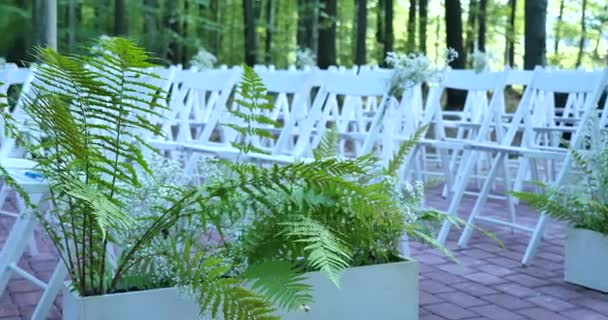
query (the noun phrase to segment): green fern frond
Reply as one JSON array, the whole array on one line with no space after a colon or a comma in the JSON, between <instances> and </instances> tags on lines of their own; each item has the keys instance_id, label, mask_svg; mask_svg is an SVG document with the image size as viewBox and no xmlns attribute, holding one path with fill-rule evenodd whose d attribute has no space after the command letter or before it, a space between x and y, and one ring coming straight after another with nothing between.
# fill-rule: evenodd
<instances>
[{"instance_id":1,"label":"green fern frond","mask_svg":"<svg viewBox=\"0 0 608 320\"><path fill-rule=\"evenodd\" d=\"M293 266L290 262L284 261L269 261L256 264L250 265L245 272L241 274L242 278L251 283L251 289L266 297L274 304L283 309L290 310L295 310L304 305L312 302L312 297L310 293L313 289L310 285L303 283L306 277Z\"/></svg>"},{"instance_id":2,"label":"green fern frond","mask_svg":"<svg viewBox=\"0 0 608 320\"><path fill-rule=\"evenodd\" d=\"M401 143L397 152L393 156L388 165L386 171L392 175L396 174L396 173L403 164L406 159L406 157L410 152L417 144L420 140L427 129L429 125L424 125L416 130L411 138Z\"/></svg>"},{"instance_id":3,"label":"green fern frond","mask_svg":"<svg viewBox=\"0 0 608 320\"><path fill-rule=\"evenodd\" d=\"M209 312L212 318L217 318L220 312L224 319L241 320L269 320L280 319L274 315L275 310L265 298L245 288L239 279L225 277L230 268L221 258L205 256L203 248L196 248L191 240L187 240L182 244L172 243L174 257L171 261L180 261L175 264L175 274L178 281L178 285L191 294L196 300L199 305L202 314Z\"/></svg>"},{"instance_id":4,"label":"green fern frond","mask_svg":"<svg viewBox=\"0 0 608 320\"><path fill-rule=\"evenodd\" d=\"M267 129L270 128L278 127L278 122L268 117L263 113L273 110L274 106L270 103L266 93L266 89L261 79L250 66L243 66L242 78L240 82L237 86L235 103L236 107L227 111L240 123L225 123L223 125L232 129L239 133L239 141L231 144L242 153L256 153L265 154L269 153L256 146L252 141L260 141L264 139L273 139L274 135Z\"/></svg>"},{"instance_id":5,"label":"green fern frond","mask_svg":"<svg viewBox=\"0 0 608 320\"><path fill-rule=\"evenodd\" d=\"M279 223L284 227L283 234L297 242L305 244L304 251L308 253L305 258L308 265L314 270L318 270L325 274L328 278L338 286L341 272L350 265L350 252L345 242L338 237L324 225L316 221L306 217L300 217L293 221Z\"/></svg>"},{"instance_id":6,"label":"green fern frond","mask_svg":"<svg viewBox=\"0 0 608 320\"><path fill-rule=\"evenodd\" d=\"M317 160L321 160L325 158L332 158L338 156L338 152L339 138L338 132L334 124L331 127L327 129L321 140L319 144L313 151L314 158Z\"/></svg>"}]
</instances>

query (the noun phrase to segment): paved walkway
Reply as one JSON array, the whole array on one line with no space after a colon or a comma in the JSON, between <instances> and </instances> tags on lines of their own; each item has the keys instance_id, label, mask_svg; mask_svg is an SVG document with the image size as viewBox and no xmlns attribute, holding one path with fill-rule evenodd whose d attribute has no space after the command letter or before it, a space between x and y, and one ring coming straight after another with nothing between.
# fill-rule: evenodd
<instances>
[{"instance_id":1,"label":"paved walkway","mask_svg":"<svg viewBox=\"0 0 608 320\"><path fill-rule=\"evenodd\" d=\"M564 226L552 222L532 266L524 268L519 264L529 236L520 232L513 234L507 229L488 226L486 229L494 233L504 242L505 248L500 247L492 240L477 233L467 249L457 249L454 244L459 232L454 229L450 235L448 246L453 249L460 263L454 263L436 251L414 243L412 247L413 256L420 261L420 320L453 319L474 319L515 320L519 319L550 320L570 319L575 320L608 320L608 295L565 283L563 279L563 258ZM28 319L42 291L28 282L15 277L10 281L8 289L0 298L0 320ZM37 240L41 251L36 257L25 256L20 265L45 280L49 278L57 260L51 245L46 237L40 235ZM4 242L12 222L10 218L0 218L0 242ZM429 203L443 210L447 205L434 190L429 197ZM491 202L487 208L489 214L505 213L505 208L501 203ZM519 206L519 211L527 223L533 223L536 216L523 206ZM51 314L51 319L60 319L60 300L56 302ZM470 209L472 201L466 201L462 209L463 218Z\"/></svg>"}]
</instances>

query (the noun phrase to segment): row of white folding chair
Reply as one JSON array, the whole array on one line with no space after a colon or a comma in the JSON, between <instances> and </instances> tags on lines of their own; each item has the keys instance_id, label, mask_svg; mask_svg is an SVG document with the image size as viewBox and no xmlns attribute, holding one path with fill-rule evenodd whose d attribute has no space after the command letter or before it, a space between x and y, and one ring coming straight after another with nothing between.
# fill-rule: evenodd
<instances>
[{"instance_id":1,"label":"row of white folding chair","mask_svg":"<svg viewBox=\"0 0 608 320\"><path fill-rule=\"evenodd\" d=\"M500 171L507 172L506 160L510 156L524 157L528 161L533 179L551 182L552 178L547 169L547 165L541 167L541 162L562 161L567 153L566 149L543 142L540 146L535 139L539 128L534 126L537 124L531 116L534 109L547 109L546 100L538 99L550 93L562 93L574 96L584 95L584 109L588 112L593 111L600 87L605 84L605 73L588 73L573 71L554 71L536 70L529 85L527 86L513 119L505 130L496 130L495 142L476 142L466 145L473 155L488 154L492 157L492 164L480 192L476 197L476 201L468 221L468 225L463 232L459 240L459 245L466 246L473 230L474 224L479 221L507 226L513 229L534 233L522 262L526 264L530 262L536 248L541 232L544 216L540 220L536 227L531 228L518 222L513 214L506 220L481 215L481 210L487 201L490 189ZM462 193L467 187L469 180L465 173L462 179L458 180L454 188L457 192ZM462 198L454 195L451 199L449 214L456 214ZM443 227L439 239L444 240L449 230L449 224L445 223ZM499 112L494 121L502 128L503 122L502 116ZM541 169L545 169L545 177L541 177L539 173ZM507 191L512 190L510 183L506 183ZM576 126L575 135L581 128ZM521 135L521 139L516 139L516 135ZM552 129L550 125L545 129Z\"/></svg>"},{"instance_id":2,"label":"row of white folding chair","mask_svg":"<svg viewBox=\"0 0 608 320\"><path fill-rule=\"evenodd\" d=\"M174 141L185 142L195 142L209 145L211 134L225 131L229 134L231 130L219 127L223 121L231 116L226 112L217 112L211 107L206 106L201 109L209 111L213 110L213 118L202 119L204 123L203 133L197 135L192 126L197 124L194 120L201 117L196 115L197 106L192 100L191 96L184 97L183 91L188 90L187 96L197 83L200 89L214 85L219 85L224 92L222 102L212 104L218 108L226 108L225 102L234 83L235 75L230 76L231 81L214 81L210 83L202 74L209 74L216 71L206 71L199 73L184 71L177 71L170 99L170 113L164 125L165 134L171 134ZM287 94L294 95L300 97L309 95L311 84L308 77L314 77L314 73L310 76L305 73L282 72L274 71L261 74L262 78L271 93L277 93L276 108L272 113L270 117L283 119L284 125L282 132L296 128L302 122L302 116L307 116L303 100L293 101L292 106L287 106ZM377 108L378 102L373 99L362 101L361 96L344 97L344 105L338 105L338 101L335 96L330 103L330 107L323 109L326 114L331 114L338 128L344 133L358 120L358 127L367 127L370 121L370 117L365 115L366 111ZM234 137L234 132L225 137L219 136L222 150L227 147ZM174 125L173 119L178 119L181 126L176 135L168 128ZM361 79L345 74L339 79L349 81L346 83L355 83ZM279 135L278 141L284 142L289 141L288 134ZM386 81L382 81L377 84L382 87L382 91L385 92ZM296 113L300 118L290 119L290 113ZM320 99L323 95L322 89L314 100ZM227 75L227 71L217 72L217 75ZM280 147L286 147L282 143ZM334 73L326 73L330 75ZM195 135L191 135L194 131Z\"/></svg>"}]
</instances>

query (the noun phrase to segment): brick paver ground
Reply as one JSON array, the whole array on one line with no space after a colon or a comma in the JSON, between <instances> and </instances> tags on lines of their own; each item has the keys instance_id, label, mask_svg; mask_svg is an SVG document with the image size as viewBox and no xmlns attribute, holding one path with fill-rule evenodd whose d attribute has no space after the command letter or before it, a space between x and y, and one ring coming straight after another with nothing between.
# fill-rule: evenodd
<instances>
[{"instance_id":1,"label":"brick paver ground","mask_svg":"<svg viewBox=\"0 0 608 320\"><path fill-rule=\"evenodd\" d=\"M519 319L550 320L570 319L575 320L608 320L608 295L563 282L563 260L564 226L552 221L532 266L522 268L520 261L526 246L529 236L522 232L511 233L509 229L485 225L486 230L493 232L504 244L504 249L491 239L479 234L473 236L468 248L458 249L455 244L459 234L458 230L452 230L447 246L454 251L459 263L455 263L438 252L416 243L412 243L412 254L420 263L420 320L472 319L515 320ZM0 320L29 319L34 306L41 293L39 288L15 276L10 282L7 290L0 298ZM37 241L41 252L35 257L25 256L21 262L22 266L44 280L48 279L57 260L49 240L38 231ZM443 210L447 205L436 190L430 193L428 203ZM0 242L4 242L12 223L11 218L0 218ZM498 202L490 202L486 209L488 214L506 214L505 206ZM518 211L523 221L532 224L537 216L520 204ZM51 313L51 319L60 319L60 303L58 299ZM461 209L462 217L466 217L472 205L471 201L466 200Z\"/></svg>"}]
</instances>

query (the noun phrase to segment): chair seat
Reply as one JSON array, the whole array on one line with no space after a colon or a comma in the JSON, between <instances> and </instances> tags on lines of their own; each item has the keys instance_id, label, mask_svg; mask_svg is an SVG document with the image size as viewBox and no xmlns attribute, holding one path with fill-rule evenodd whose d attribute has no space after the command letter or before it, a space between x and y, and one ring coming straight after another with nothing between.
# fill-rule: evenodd
<instances>
[{"instance_id":1,"label":"chair seat","mask_svg":"<svg viewBox=\"0 0 608 320\"><path fill-rule=\"evenodd\" d=\"M5 158L0 160L0 165L5 168L8 169L32 169L38 164L34 161L22 158Z\"/></svg>"}]
</instances>

